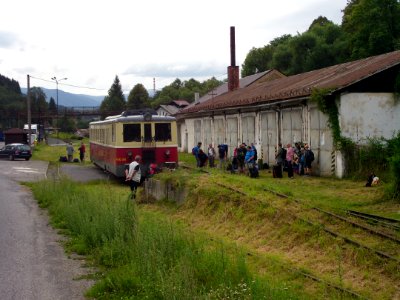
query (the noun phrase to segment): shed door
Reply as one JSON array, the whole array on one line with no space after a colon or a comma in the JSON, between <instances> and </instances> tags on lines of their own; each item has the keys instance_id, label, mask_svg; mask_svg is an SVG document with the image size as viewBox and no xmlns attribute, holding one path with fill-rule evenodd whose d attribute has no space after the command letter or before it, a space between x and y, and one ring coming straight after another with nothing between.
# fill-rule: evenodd
<instances>
[{"instance_id":1,"label":"shed door","mask_svg":"<svg viewBox=\"0 0 400 300\"><path fill-rule=\"evenodd\" d=\"M237 147L238 145L238 122L237 118L228 118L227 121L227 142L229 151L228 155L231 156L233 155L233 149Z\"/></svg>"},{"instance_id":2,"label":"shed door","mask_svg":"<svg viewBox=\"0 0 400 300\"><path fill-rule=\"evenodd\" d=\"M246 143L248 145L255 142L255 117L253 116L247 116L242 118L242 142Z\"/></svg>"},{"instance_id":3,"label":"shed door","mask_svg":"<svg viewBox=\"0 0 400 300\"><path fill-rule=\"evenodd\" d=\"M214 138L215 144L214 146L225 143L225 132L224 119L214 119Z\"/></svg>"},{"instance_id":4,"label":"shed door","mask_svg":"<svg viewBox=\"0 0 400 300\"><path fill-rule=\"evenodd\" d=\"M299 108L292 108L294 109L282 110L282 132L281 141L283 146L286 146L289 142L292 146L296 142L302 141L302 110Z\"/></svg>"},{"instance_id":5,"label":"shed door","mask_svg":"<svg viewBox=\"0 0 400 300\"><path fill-rule=\"evenodd\" d=\"M201 129L201 120L195 120L194 123L194 145L196 146L198 142L202 142Z\"/></svg>"},{"instance_id":6,"label":"shed door","mask_svg":"<svg viewBox=\"0 0 400 300\"><path fill-rule=\"evenodd\" d=\"M211 119L205 119L203 120L204 134L204 140L205 146L204 144L204 148L205 150L207 146L212 143L212 138L211 123Z\"/></svg>"},{"instance_id":7,"label":"shed door","mask_svg":"<svg viewBox=\"0 0 400 300\"><path fill-rule=\"evenodd\" d=\"M334 170L334 166L331 165L332 160L333 142L331 131L328 126L328 118L324 113L320 112L318 108L311 108L310 111L310 139L309 137L310 146L315 155L315 159L312 164L313 172L320 175L324 176L328 176L333 174Z\"/></svg>"},{"instance_id":8,"label":"shed door","mask_svg":"<svg viewBox=\"0 0 400 300\"><path fill-rule=\"evenodd\" d=\"M275 163L275 147L278 143L277 138L277 123L276 112L270 111L272 112L266 112L261 115L261 153L260 158L262 158L264 162L266 162L271 165Z\"/></svg>"}]
</instances>

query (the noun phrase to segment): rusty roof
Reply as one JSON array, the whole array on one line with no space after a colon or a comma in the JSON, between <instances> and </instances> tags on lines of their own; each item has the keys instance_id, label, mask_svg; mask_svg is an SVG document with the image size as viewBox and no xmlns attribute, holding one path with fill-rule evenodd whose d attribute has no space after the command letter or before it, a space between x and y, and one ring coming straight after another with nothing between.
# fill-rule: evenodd
<instances>
[{"instance_id":1,"label":"rusty roof","mask_svg":"<svg viewBox=\"0 0 400 300\"><path fill-rule=\"evenodd\" d=\"M201 103L205 102L218 96L224 94L228 92L228 84L229 83L225 82L211 91L201 97L197 101L190 103L188 107L181 111L185 112L192 107ZM282 77L286 76L284 75L278 71L274 70L269 70L247 76L239 79L239 89L244 88L250 85L264 77L268 78L269 74L273 73L274 74L278 73Z\"/></svg>"},{"instance_id":2,"label":"rusty roof","mask_svg":"<svg viewBox=\"0 0 400 300\"><path fill-rule=\"evenodd\" d=\"M355 61L332 66L321 69L269 81L250 85L244 88L222 94L209 100L187 108L181 111L179 114L185 114L211 110L253 105L298 98L309 97L313 88L330 88L333 92L340 90L358 82L373 75L400 64L400 51L388 53Z\"/></svg>"}]
</instances>

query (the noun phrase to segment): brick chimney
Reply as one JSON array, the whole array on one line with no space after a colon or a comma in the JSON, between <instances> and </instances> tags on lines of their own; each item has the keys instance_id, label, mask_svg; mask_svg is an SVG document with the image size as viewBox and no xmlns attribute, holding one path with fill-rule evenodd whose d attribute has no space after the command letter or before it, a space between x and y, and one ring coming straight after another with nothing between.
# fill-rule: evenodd
<instances>
[{"instance_id":1,"label":"brick chimney","mask_svg":"<svg viewBox=\"0 0 400 300\"><path fill-rule=\"evenodd\" d=\"M235 27L231 25L230 30L230 44L231 60L231 64L228 68L228 91L232 91L238 89L239 87L239 68L236 64L235 43Z\"/></svg>"}]
</instances>

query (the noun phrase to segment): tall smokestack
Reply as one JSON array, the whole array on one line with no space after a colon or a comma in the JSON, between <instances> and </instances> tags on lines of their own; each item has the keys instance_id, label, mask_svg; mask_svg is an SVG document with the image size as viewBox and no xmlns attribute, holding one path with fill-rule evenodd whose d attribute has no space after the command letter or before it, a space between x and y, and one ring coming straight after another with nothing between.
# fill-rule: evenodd
<instances>
[{"instance_id":1,"label":"tall smokestack","mask_svg":"<svg viewBox=\"0 0 400 300\"><path fill-rule=\"evenodd\" d=\"M239 87L239 68L236 64L235 43L235 27L231 25L230 30L230 44L231 60L231 64L228 68L228 91L232 91L238 89Z\"/></svg>"},{"instance_id":2,"label":"tall smokestack","mask_svg":"<svg viewBox=\"0 0 400 300\"><path fill-rule=\"evenodd\" d=\"M231 60L231 66L236 66L236 62L235 45L235 27L231 26L230 29L230 42Z\"/></svg>"}]
</instances>

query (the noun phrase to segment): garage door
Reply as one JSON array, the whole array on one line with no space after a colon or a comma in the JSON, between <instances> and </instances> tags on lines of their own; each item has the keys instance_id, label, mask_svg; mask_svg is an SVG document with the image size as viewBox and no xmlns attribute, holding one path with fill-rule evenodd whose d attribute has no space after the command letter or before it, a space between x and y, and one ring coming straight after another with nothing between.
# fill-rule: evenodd
<instances>
[{"instance_id":1,"label":"garage door","mask_svg":"<svg viewBox=\"0 0 400 300\"><path fill-rule=\"evenodd\" d=\"M262 113L261 118L261 143L262 159L270 165L275 163L275 147L277 143L277 123L276 112L265 112L267 113Z\"/></svg>"},{"instance_id":2,"label":"garage door","mask_svg":"<svg viewBox=\"0 0 400 300\"><path fill-rule=\"evenodd\" d=\"M214 119L214 137L215 145L213 146L216 146L220 144L224 144L225 142L225 130L224 119Z\"/></svg>"},{"instance_id":3,"label":"garage door","mask_svg":"<svg viewBox=\"0 0 400 300\"><path fill-rule=\"evenodd\" d=\"M237 147L238 145L238 119L236 118L227 118L227 143L229 147L229 154L227 155L232 156L233 154L233 149Z\"/></svg>"},{"instance_id":4,"label":"garage door","mask_svg":"<svg viewBox=\"0 0 400 300\"><path fill-rule=\"evenodd\" d=\"M302 110L299 108L292 108L294 109L282 110L282 132L281 141L283 146L285 146L289 143L293 145L296 142L302 141Z\"/></svg>"},{"instance_id":5,"label":"garage door","mask_svg":"<svg viewBox=\"0 0 400 300\"><path fill-rule=\"evenodd\" d=\"M248 145L255 142L255 117L253 116L245 116L247 117L242 117L242 142L246 143Z\"/></svg>"}]
</instances>

